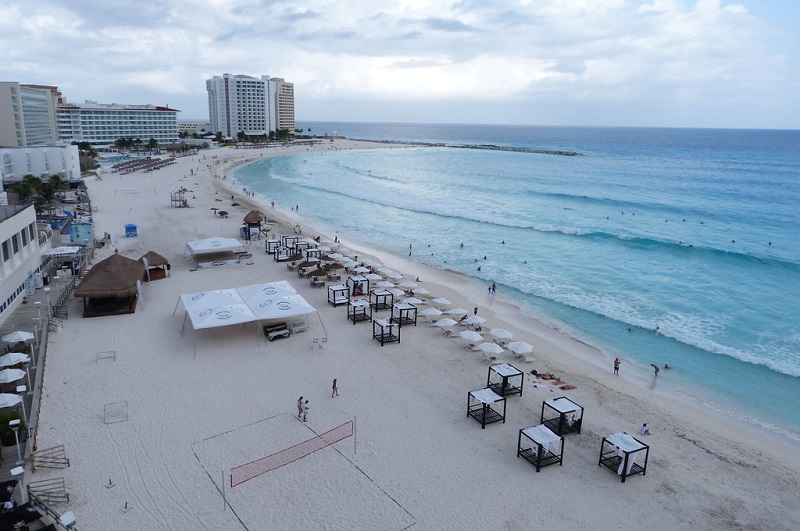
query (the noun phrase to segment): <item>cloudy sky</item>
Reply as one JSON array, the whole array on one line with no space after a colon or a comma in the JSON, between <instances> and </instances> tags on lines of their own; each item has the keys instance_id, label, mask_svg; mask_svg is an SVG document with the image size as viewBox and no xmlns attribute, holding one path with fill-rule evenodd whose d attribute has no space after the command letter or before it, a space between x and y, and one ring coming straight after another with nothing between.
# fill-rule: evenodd
<instances>
[{"instance_id":1,"label":"cloudy sky","mask_svg":"<svg viewBox=\"0 0 800 531\"><path fill-rule=\"evenodd\" d=\"M800 128L800 0L291 0L0 0L0 81L57 85L70 101L167 104L182 111L180 119L208 119L205 79L225 73L279 76L295 84L296 120L343 121L772 128Z\"/></svg>"}]
</instances>

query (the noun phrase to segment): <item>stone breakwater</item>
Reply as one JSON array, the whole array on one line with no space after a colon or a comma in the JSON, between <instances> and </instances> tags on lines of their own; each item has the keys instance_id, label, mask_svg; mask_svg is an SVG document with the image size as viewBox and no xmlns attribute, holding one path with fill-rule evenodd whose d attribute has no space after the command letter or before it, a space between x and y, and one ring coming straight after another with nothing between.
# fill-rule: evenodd
<instances>
[{"instance_id":1,"label":"stone breakwater","mask_svg":"<svg viewBox=\"0 0 800 531\"><path fill-rule=\"evenodd\" d=\"M442 147L468 149L477 149L514 152L541 154L564 156L580 156L581 153L573 151L545 149L541 148L502 146L488 144L474 145L466 144L460 145L452 144L409 141L379 140L371 139L349 139L352 141L359 141L380 143L393 144L400 144L429 147Z\"/></svg>"}]
</instances>

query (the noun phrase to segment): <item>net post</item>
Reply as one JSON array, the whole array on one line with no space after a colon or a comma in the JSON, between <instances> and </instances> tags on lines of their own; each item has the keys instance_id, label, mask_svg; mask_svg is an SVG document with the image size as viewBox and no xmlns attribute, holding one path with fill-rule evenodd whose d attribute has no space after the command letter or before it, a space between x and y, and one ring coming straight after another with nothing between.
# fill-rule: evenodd
<instances>
[{"instance_id":1,"label":"net post","mask_svg":"<svg viewBox=\"0 0 800 531\"><path fill-rule=\"evenodd\" d=\"M225 513L227 507L225 489L225 473L224 468L221 472L222 476L222 480L221 483L222 487L223 503L223 510Z\"/></svg>"},{"instance_id":2,"label":"net post","mask_svg":"<svg viewBox=\"0 0 800 531\"><path fill-rule=\"evenodd\" d=\"M353 423L353 431L354 451L354 455L357 455L357 445L356 424L356 416L354 416Z\"/></svg>"}]
</instances>

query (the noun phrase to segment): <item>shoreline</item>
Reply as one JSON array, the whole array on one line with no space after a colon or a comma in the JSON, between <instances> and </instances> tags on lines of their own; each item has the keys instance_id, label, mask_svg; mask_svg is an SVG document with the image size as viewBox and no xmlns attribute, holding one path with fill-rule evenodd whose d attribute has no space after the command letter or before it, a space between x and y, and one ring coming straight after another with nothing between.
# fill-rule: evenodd
<instances>
[{"instance_id":1,"label":"shoreline","mask_svg":"<svg viewBox=\"0 0 800 531\"><path fill-rule=\"evenodd\" d=\"M799 441L782 428L746 415L730 416L733 411L722 406L715 407L701 400L683 396L675 389L655 389L654 382L646 380L651 368L642 366L634 374L624 371L622 377L608 380L613 357L594 345L577 337L566 330L550 324L525 311L515 301L501 294L486 298L484 282L464 273L440 268L374 248L368 243L337 232L340 241L347 247L358 250L360 255L375 259L400 272L410 271L422 267L439 291L445 290L452 294L445 298L462 301L455 305L467 308L476 297L483 301L481 308L490 308L493 316L506 328L512 328L517 337L535 344L534 359L539 360L540 345L546 345L546 351L555 350L557 355L545 354L548 370L565 371L590 380L597 385L603 385L616 392L635 394L639 399L642 393L653 392L653 397L671 401L671 408L679 409L683 416L696 414L705 417L694 421L697 427L715 427L714 434L734 439L743 444L750 444L753 437L761 439L761 444L771 446L772 457L778 460L783 452L795 450L794 445ZM235 178L220 182L221 188L237 195L237 201L245 201L255 209L274 213L281 218L279 225L289 234L296 223L300 222L309 233L333 239L333 235L310 224L302 214L288 213L269 207L269 198L251 197L240 197L234 186L244 186ZM348 149L396 149L414 147L470 147L419 143L358 139L342 139L361 144ZM229 172L254 161L237 163L229 168ZM739 430L744 430L748 435L742 438ZM563 363L563 356L570 358L567 363ZM800 462L795 470L800 474Z\"/></svg>"},{"instance_id":2,"label":"shoreline","mask_svg":"<svg viewBox=\"0 0 800 531\"><path fill-rule=\"evenodd\" d=\"M575 529L589 520L610 529L639 530L644 513L654 529L741 528L796 529L800 524L795 508L800 469L797 448L770 442L763 432L754 434L632 384L630 374L614 377L595 349L525 315L501 293L490 297L481 281L374 249L345 234L343 243L364 257L372 256L432 291L488 319L484 328L502 326L536 345L532 364L499 357L524 370L525 395L509 398L508 422L482 427L464 415L464 394L485 384L488 366L481 355L464 349L461 342L422 322L402 331L402 342L381 347L370 335L371 326L346 321L344 308L328 305L325 291L299 279L264 252L264 240L249 243L252 257L240 264L196 270L185 252L185 242L204 237L237 235L242 217L254 208L275 220L274 233L288 235L299 221L306 237L316 235L301 213L268 206L267 198L245 196L233 177L233 168L258 158L308 151L298 148L272 150L212 150L184 158L157 173L121 175L107 173L86 182L96 210L94 230L113 234L113 245L98 250L93 264L115 253L134 259L153 249L172 262L170 277L145 284L139 306L134 314L83 319L81 300L70 299L71 317L60 332L49 334L37 439L40 449L63 444L72 467L58 470L36 469L32 481L64 477L81 529L215 529L320 528L358 530L512 528ZM318 310L308 318L309 330L274 342L265 341L257 325L183 331L178 295L290 278L290 283ZM567 435L563 467L547 467L539 474L514 452L518 429L538 423L542 401L564 395L587 408L582 434ZM225 504L221 498L226 471L303 442L357 417L357 443L346 440L228 490ZM644 420L653 435L637 436L652 447L647 475L631 477L626 484L596 461L601 437L620 431L636 433ZM529 374L532 369L556 373L578 388L565 392ZM104 407L125 402L127 416L123 422L104 423ZM321 149L385 149L386 145L341 140ZM168 193L177 186L185 186L190 208L171 208ZM297 396L311 398L308 423L295 421ZM120 230L129 222L138 223L139 237L126 239ZM542 511L542 507L564 508L565 499L581 499L566 510ZM340 396L331 399L331 378L338 378ZM213 206L225 206L230 218L212 215ZM98 359L97 352L115 351L115 358ZM311 340L327 337L324 350ZM480 488L482 504L475 504L476 488ZM502 516L486 508L503 507Z\"/></svg>"}]
</instances>

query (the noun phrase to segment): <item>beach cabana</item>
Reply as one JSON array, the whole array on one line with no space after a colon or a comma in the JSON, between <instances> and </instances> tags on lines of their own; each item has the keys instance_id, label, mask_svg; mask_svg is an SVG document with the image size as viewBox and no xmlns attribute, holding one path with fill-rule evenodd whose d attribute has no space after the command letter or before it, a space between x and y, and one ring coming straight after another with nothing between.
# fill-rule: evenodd
<instances>
[{"instance_id":1,"label":"beach cabana","mask_svg":"<svg viewBox=\"0 0 800 531\"><path fill-rule=\"evenodd\" d=\"M278 262L284 261L288 261L292 255L291 249L285 246L281 246L274 250L273 256L275 261Z\"/></svg>"},{"instance_id":2,"label":"beach cabana","mask_svg":"<svg viewBox=\"0 0 800 531\"><path fill-rule=\"evenodd\" d=\"M411 325L416 326L417 322L417 308L412 304L405 302L397 303L392 306L392 314L390 320L391 322L396 323L400 326L407 325Z\"/></svg>"},{"instance_id":3,"label":"beach cabana","mask_svg":"<svg viewBox=\"0 0 800 531\"><path fill-rule=\"evenodd\" d=\"M467 416L476 419L481 425L483 430L487 424L501 421L505 424L506 410L506 398L498 395L488 387L483 389L476 390L468 392L467 411Z\"/></svg>"},{"instance_id":4,"label":"beach cabana","mask_svg":"<svg viewBox=\"0 0 800 531\"><path fill-rule=\"evenodd\" d=\"M294 248L295 243L299 240L298 236L292 235L282 235L280 239L281 239L281 246L285 247Z\"/></svg>"},{"instance_id":5,"label":"beach cabana","mask_svg":"<svg viewBox=\"0 0 800 531\"><path fill-rule=\"evenodd\" d=\"M267 239L265 243L265 250L267 254L274 254L280 246L280 240L274 239Z\"/></svg>"},{"instance_id":6,"label":"beach cabana","mask_svg":"<svg viewBox=\"0 0 800 531\"><path fill-rule=\"evenodd\" d=\"M145 274L143 280L148 281L156 280L166 278L168 275L168 270L170 269L170 265L167 259L163 256L152 251L150 251L138 259L145 265Z\"/></svg>"},{"instance_id":7,"label":"beach cabana","mask_svg":"<svg viewBox=\"0 0 800 531\"><path fill-rule=\"evenodd\" d=\"M174 208L189 207L188 202L185 196L186 190L185 188L178 188L170 191L170 196L171 206Z\"/></svg>"},{"instance_id":8,"label":"beach cabana","mask_svg":"<svg viewBox=\"0 0 800 531\"><path fill-rule=\"evenodd\" d=\"M524 373L509 363L500 363L489 367L486 386L501 396L517 395L522 396L524 380Z\"/></svg>"},{"instance_id":9,"label":"beach cabana","mask_svg":"<svg viewBox=\"0 0 800 531\"><path fill-rule=\"evenodd\" d=\"M581 431L584 408L565 397L557 398L543 401L540 422L559 435L574 432L580 433Z\"/></svg>"},{"instance_id":10,"label":"beach cabana","mask_svg":"<svg viewBox=\"0 0 800 531\"><path fill-rule=\"evenodd\" d=\"M215 267L229 264L240 263L239 255L234 251L241 251L244 246L243 242L233 238L214 237L205 239L188 242L186 248L198 268L202 268Z\"/></svg>"},{"instance_id":11,"label":"beach cabana","mask_svg":"<svg viewBox=\"0 0 800 531\"><path fill-rule=\"evenodd\" d=\"M347 306L347 319L353 321L354 325L359 322L372 320L372 310L369 301L366 299L356 299L354 300L350 300Z\"/></svg>"},{"instance_id":12,"label":"beach cabana","mask_svg":"<svg viewBox=\"0 0 800 531\"><path fill-rule=\"evenodd\" d=\"M381 289L382 290L374 290L370 292L370 300L373 310L378 311L380 310L391 309L394 301L394 295L389 291Z\"/></svg>"},{"instance_id":13,"label":"beach cabana","mask_svg":"<svg viewBox=\"0 0 800 531\"><path fill-rule=\"evenodd\" d=\"M341 304L347 304L349 301L349 288L343 284L337 284L328 286L328 302L335 307Z\"/></svg>"},{"instance_id":14,"label":"beach cabana","mask_svg":"<svg viewBox=\"0 0 800 531\"><path fill-rule=\"evenodd\" d=\"M251 210L243 219L244 227L245 231L242 231L245 238L250 240L255 239L259 239L261 233L261 229L264 218L264 214L256 210Z\"/></svg>"},{"instance_id":15,"label":"beach cabana","mask_svg":"<svg viewBox=\"0 0 800 531\"><path fill-rule=\"evenodd\" d=\"M395 324L384 318L385 319L379 319L373 320L373 339L379 341L382 347L385 343L400 342L400 329L399 325Z\"/></svg>"},{"instance_id":16,"label":"beach cabana","mask_svg":"<svg viewBox=\"0 0 800 531\"><path fill-rule=\"evenodd\" d=\"M350 276L347 281L347 285L350 289L350 294L353 296L361 296L365 295L369 293L369 281L366 277L362 276Z\"/></svg>"},{"instance_id":17,"label":"beach cabana","mask_svg":"<svg viewBox=\"0 0 800 531\"><path fill-rule=\"evenodd\" d=\"M535 466L537 474L542 467L556 464L563 465L564 437L553 433L550 429L543 425L536 426L520 429L518 437L518 446L517 457L522 457Z\"/></svg>"},{"instance_id":18,"label":"beach cabana","mask_svg":"<svg viewBox=\"0 0 800 531\"><path fill-rule=\"evenodd\" d=\"M605 466L621 476L621 482L625 483L626 477L638 474L645 475L649 456L649 446L623 431L615 434L607 436L602 439L599 462L599 466Z\"/></svg>"},{"instance_id":19,"label":"beach cabana","mask_svg":"<svg viewBox=\"0 0 800 531\"><path fill-rule=\"evenodd\" d=\"M138 284L143 277L145 270L142 262L128 258L118 254L114 254L95 264L88 272L74 293L75 297L84 299L84 317L127 314L135 312L136 305L138 298Z\"/></svg>"}]
</instances>

